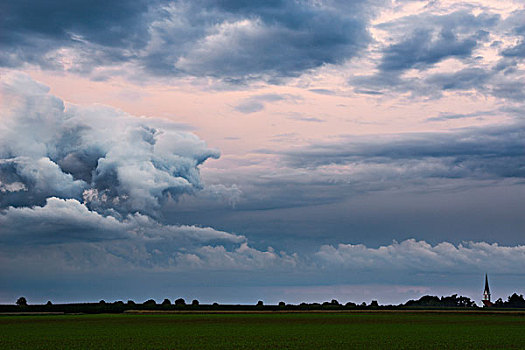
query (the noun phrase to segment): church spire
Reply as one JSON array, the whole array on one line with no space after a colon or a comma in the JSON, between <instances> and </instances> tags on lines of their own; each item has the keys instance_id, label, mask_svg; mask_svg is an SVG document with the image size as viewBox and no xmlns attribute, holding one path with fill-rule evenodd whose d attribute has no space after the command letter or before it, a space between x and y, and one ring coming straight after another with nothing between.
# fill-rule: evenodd
<instances>
[{"instance_id":1,"label":"church spire","mask_svg":"<svg viewBox=\"0 0 525 350\"><path fill-rule=\"evenodd\" d=\"M483 294L483 298L482 303L483 301L484 306L492 306L491 300L491 296L489 286L488 280L488 276L486 273L485 278L485 286Z\"/></svg>"}]
</instances>

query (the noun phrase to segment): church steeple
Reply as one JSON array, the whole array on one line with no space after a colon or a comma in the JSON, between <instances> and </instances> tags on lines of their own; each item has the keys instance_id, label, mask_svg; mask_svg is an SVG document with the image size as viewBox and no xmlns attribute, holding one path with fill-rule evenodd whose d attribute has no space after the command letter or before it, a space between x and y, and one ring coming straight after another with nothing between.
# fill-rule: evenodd
<instances>
[{"instance_id":1,"label":"church steeple","mask_svg":"<svg viewBox=\"0 0 525 350\"><path fill-rule=\"evenodd\" d=\"M491 301L491 297L488 280L488 276L486 273L485 280L485 286L483 294L483 299L482 301L485 306L490 306L492 305Z\"/></svg>"}]
</instances>

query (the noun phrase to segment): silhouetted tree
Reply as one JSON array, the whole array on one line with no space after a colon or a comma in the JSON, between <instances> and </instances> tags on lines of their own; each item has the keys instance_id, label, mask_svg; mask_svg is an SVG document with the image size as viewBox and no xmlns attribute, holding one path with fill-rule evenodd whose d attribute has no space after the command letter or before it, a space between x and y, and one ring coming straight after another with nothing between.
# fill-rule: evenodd
<instances>
[{"instance_id":1,"label":"silhouetted tree","mask_svg":"<svg viewBox=\"0 0 525 350\"><path fill-rule=\"evenodd\" d=\"M52 304L52 302L51 301L47 301L46 306L51 306Z\"/></svg>"},{"instance_id":2,"label":"silhouetted tree","mask_svg":"<svg viewBox=\"0 0 525 350\"><path fill-rule=\"evenodd\" d=\"M186 303L184 299L183 298L179 298L175 300L175 305L181 306L182 305L186 305Z\"/></svg>"},{"instance_id":3,"label":"silhouetted tree","mask_svg":"<svg viewBox=\"0 0 525 350\"><path fill-rule=\"evenodd\" d=\"M196 299L195 298L192 302L192 306L199 306L199 301Z\"/></svg>"},{"instance_id":4,"label":"silhouetted tree","mask_svg":"<svg viewBox=\"0 0 525 350\"><path fill-rule=\"evenodd\" d=\"M355 307L356 305L355 303L351 302L347 302L345 305L345 307Z\"/></svg>"},{"instance_id":5,"label":"silhouetted tree","mask_svg":"<svg viewBox=\"0 0 525 350\"><path fill-rule=\"evenodd\" d=\"M377 300L372 300L370 304L370 307L378 307L379 305Z\"/></svg>"},{"instance_id":6,"label":"silhouetted tree","mask_svg":"<svg viewBox=\"0 0 525 350\"><path fill-rule=\"evenodd\" d=\"M508 301L505 304L506 307L517 308L524 308L525 306L525 301L523 297L523 295L519 295L515 293L514 294L508 297Z\"/></svg>"},{"instance_id":7,"label":"silhouetted tree","mask_svg":"<svg viewBox=\"0 0 525 350\"><path fill-rule=\"evenodd\" d=\"M143 303L144 306L156 306L156 304L155 300L151 299L148 300Z\"/></svg>"},{"instance_id":8,"label":"silhouetted tree","mask_svg":"<svg viewBox=\"0 0 525 350\"><path fill-rule=\"evenodd\" d=\"M171 305L171 301L170 300L166 298L166 299L163 300L162 305L165 306Z\"/></svg>"},{"instance_id":9,"label":"silhouetted tree","mask_svg":"<svg viewBox=\"0 0 525 350\"><path fill-rule=\"evenodd\" d=\"M21 297L17 299L16 304L16 305L21 306L28 306L27 301L25 297Z\"/></svg>"},{"instance_id":10,"label":"silhouetted tree","mask_svg":"<svg viewBox=\"0 0 525 350\"><path fill-rule=\"evenodd\" d=\"M467 297L460 296L457 300L457 306L460 307L475 307L476 305L474 301Z\"/></svg>"},{"instance_id":11,"label":"silhouetted tree","mask_svg":"<svg viewBox=\"0 0 525 350\"><path fill-rule=\"evenodd\" d=\"M137 304L132 300L128 300L127 303L128 306L134 306Z\"/></svg>"},{"instance_id":12,"label":"silhouetted tree","mask_svg":"<svg viewBox=\"0 0 525 350\"><path fill-rule=\"evenodd\" d=\"M494 303L493 305L496 307L504 307L504 303L502 299L503 298L498 298Z\"/></svg>"},{"instance_id":13,"label":"silhouetted tree","mask_svg":"<svg viewBox=\"0 0 525 350\"><path fill-rule=\"evenodd\" d=\"M100 299L99 304L104 305L107 303L103 300L101 300Z\"/></svg>"},{"instance_id":14,"label":"silhouetted tree","mask_svg":"<svg viewBox=\"0 0 525 350\"><path fill-rule=\"evenodd\" d=\"M264 303L263 305L263 301L259 300L256 305L258 307L263 307Z\"/></svg>"},{"instance_id":15,"label":"silhouetted tree","mask_svg":"<svg viewBox=\"0 0 525 350\"><path fill-rule=\"evenodd\" d=\"M281 301L278 303L279 308L280 307L285 307L286 306L285 302Z\"/></svg>"},{"instance_id":16,"label":"silhouetted tree","mask_svg":"<svg viewBox=\"0 0 525 350\"><path fill-rule=\"evenodd\" d=\"M330 303L332 305L336 305L336 306L340 305L338 301L336 299L332 299Z\"/></svg>"}]
</instances>

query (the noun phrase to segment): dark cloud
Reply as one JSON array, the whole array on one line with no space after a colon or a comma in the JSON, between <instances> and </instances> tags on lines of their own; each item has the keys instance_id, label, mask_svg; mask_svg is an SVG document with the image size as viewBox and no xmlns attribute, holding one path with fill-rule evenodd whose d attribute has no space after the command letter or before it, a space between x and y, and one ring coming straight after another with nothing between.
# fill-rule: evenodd
<instances>
[{"instance_id":1,"label":"dark cloud","mask_svg":"<svg viewBox=\"0 0 525 350\"><path fill-rule=\"evenodd\" d=\"M400 71L413 68L424 69L429 67L447 58L453 57L462 58L469 57L472 53L473 49L477 46L479 35L470 36L460 40L457 35L450 29L444 29L436 34L429 30L416 30L410 37L403 41L390 46L384 50L382 60L378 67L381 71Z\"/></svg>"},{"instance_id":2,"label":"dark cloud","mask_svg":"<svg viewBox=\"0 0 525 350\"><path fill-rule=\"evenodd\" d=\"M129 60L133 55L130 50L143 48L148 40L148 6L157 2L119 0L110 2L97 0L88 2L76 0L70 1L55 0L42 2L24 0L18 1L9 0L2 3L3 18L0 24L0 41L1 45L0 64L4 66L16 67L26 63L37 64L45 68L61 69L61 62L55 62L57 56L55 50L63 48L77 50L81 53L89 52L92 56L88 58L75 57L76 63L94 66L98 64L110 64Z\"/></svg>"},{"instance_id":3,"label":"dark cloud","mask_svg":"<svg viewBox=\"0 0 525 350\"><path fill-rule=\"evenodd\" d=\"M429 133L366 137L349 137L339 142L331 144L317 144L285 153L284 158L292 167L315 168L332 164L352 165L355 177L365 176L363 180L370 176L369 180L374 179L384 181L385 177L402 178L410 177L422 179L431 177L454 178L472 177L477 178L525 178L525 156L524 152L525 128L522 123L505 126L496 126L468 129L445 133ZM366 172L359 176L361 170Z\"/></svg>"},{"instance_id":4,"label":"dark cloud","mask_svg":"<svg viewBox=\"0 0 525 350\"><path fill-rule=\"evenodd\" d=\"M506 57L514 57L525 58L525 40L522 40L522 41L514 46L509 48L502 51L502 55Z\"/></svg>"},{"instance_id":5,"label":"dark cloud","mask_svg":"<svg viewBox=\"0 0 525 350\"><path fill-rule=\"evenodd\" d=\"M432 75L425 79L426 83L432 86L436 86L439 90L467 90L471 89L482 90L492 75L493 72L478 68L465 68L465 69L457 71L453 73L437 73Z\"/></svg>"},{"instance_id":6,"label":"dark cloud","mask_svg":"<svg viewBox=\"0 0 525 350\"><path fill-rule=\"evenodd\" d=\"M401 71L413 68L426 69L443 60L451 57L462 58L470 57L473 51L482 41L486 40L489 33L485 30L497 23L498 16L483 13L475 16L465 11L457 11L446 15L422 15L403 18L393 23L381 25L386 29L409 30L409 34L405 34L402 40L383 49L383 55L378 68L382 71Z\"/></svg>"},{"instance_id":7,"label":"dark cloud","mask_svg":"<svg viewBox=\"0 0 525 350\"><path fill-rule=\"evenodd\" d=\"M316 3L289 1L256 2L228 1L169 2L165 1L147 2L122 0L113 2L52 1L40 4L27 1L8 1L1 6L5 19L2 24L0 65L14 67L28 63L51 69L66 69L82 73L90 73L93 69L128 62L143 68L147 74L163 76L212 76L232 82L263 78L270 79L300 75L306 71L323 65L340 63L354 56L368 44L369 37L366 27L371 14L370 8L366 1L354 1L348 4L331 1Z\"/></svg>"}]
</instances>

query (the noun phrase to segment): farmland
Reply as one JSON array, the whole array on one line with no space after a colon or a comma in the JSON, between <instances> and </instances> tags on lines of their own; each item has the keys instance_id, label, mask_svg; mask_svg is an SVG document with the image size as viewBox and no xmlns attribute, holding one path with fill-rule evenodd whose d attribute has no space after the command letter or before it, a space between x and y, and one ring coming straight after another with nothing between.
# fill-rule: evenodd
<instances>
[{"instance_id":1,"label":"farmland","mask_svg":"<svg viewBox=\"0 0 525 350\"><path fill-rule=\"evenodd\" d=\"M404 311L382 312L367 312L313 313L309 312L287 313L204 313L63 315L0 316L0 349L227 349L337 349L362 348L415 349L419 348L436 349L492 349L497 348L512 349L525 348L525 315L521 313L453 312L414 312Z\"/></svg>"}]
</instances>

